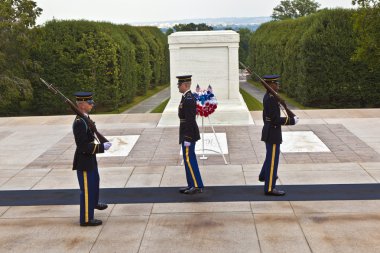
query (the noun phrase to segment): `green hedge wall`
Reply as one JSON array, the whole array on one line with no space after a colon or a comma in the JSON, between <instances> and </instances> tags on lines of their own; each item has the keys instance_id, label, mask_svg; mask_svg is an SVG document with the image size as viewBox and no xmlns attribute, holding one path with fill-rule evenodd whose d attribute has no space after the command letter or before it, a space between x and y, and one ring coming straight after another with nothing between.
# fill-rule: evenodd
<instances>
[{"instance_id":1,"label":"green hedge wall","mask_svg":"<svg viewBox=\"0 0 380 253\"><path fill-rule=\"evenodd\" d=\"M141 34L145 39L149 47L150 52L149 63L150 61L150 66L153 72L152 74L151 85L155 86L169 81L169 51L168 47L167 36L160 31L160 30L153 27L138 27Z\"/></svg>"},{"instance_id":2,"label":"green hedge wall","mask_svg":"<svg viewBox=\"0 0 380 253\"><path fill-rule=\"evenodd\" d=\"M128 34L130 39L136 48L135 57L137 64L136 75L137 73L137 91L136 89L138 95L142 95L146 93L146 92L150 87L152 76L152 70L150 64L150 49L146 39L143 38L137 28L126 25L121 27L126 34Z\"/></svg>"},{"instance_id":3,"label":"green hedge wall","mask_svg":"<svg viewBox=\"0 0 380 253\"><path fill-rule=\"evenodd\" d=\"M94 92L98 110L103 111L116 109L121 105L132 101L135 96L145 94L151 83L155 85L167 82L163 76L168 74L159 73L156 78L156 65L166 66L167 62L166 53L163 49L167 47L165 40L166 36L157 28L144 28L150 36L145 37L140 28L126 25L118 25L102 22L78 21L53 21L47 23L42 27L35 30L35 45L32 50L32 54L39 67L38 75L48 81L53 83L67 95L71 97L74 91L85 90ZM54 114L65 113L67 109L58 98L52 98L50 92L36 79L32 81L33 86L34 112L38 114ZM154 42L154 46L150 45Z\"/></svg>"},{"instance_id":4,"label":"green hedge wall","mask_svg":"<svg viewBox=\"0 0 380 253\"><path fill-rule=\"evenodd\" d=\"M354 10L335 9L331 10L324 10L306 17L282 21L273 21L262 25L252 36L250 42L250 53L248 59L250 65L261 75L274 73L281 74L281 89L304 105L322 108L349 108L376 107L380 106L380 73L371 71L365 63L351 60L357 45L357 41L353 29L353 18Z\"/></svg>"},{"instance_id":5,"label":"green hedge wall","mask_svg":"<svg viewBox=\"0 0 380 253\"><path fill-rule=\"evenodd\" d=\"M29 106L32 100L32 96L33 90L30 81L26 79L22 79L14 76L12 77L2 74L0 74L0 115L8 116L20 114L24 110Z\"/></svg>"}]
</instances>

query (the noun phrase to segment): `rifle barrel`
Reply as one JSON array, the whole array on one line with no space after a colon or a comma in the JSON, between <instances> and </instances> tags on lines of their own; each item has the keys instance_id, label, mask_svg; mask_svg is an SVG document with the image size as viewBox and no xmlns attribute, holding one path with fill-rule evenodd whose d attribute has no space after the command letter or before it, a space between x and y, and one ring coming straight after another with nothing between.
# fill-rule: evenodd
<instances>
[{"instance_id":1,"label":"rifle barrel","mask_svg":"<svg viewBox=\"0 0 380 253\"><path fill-rule=\"evenodd\" d=\"M278 93L271 88L268 84L269 83L266 83L264 79L263 79L256 73L246 66L241 62L239 62L242 67L248 71L251 75L253 74L259 78L259 79L265 87L277 100L284 108L288 116L292 117L296 116L287 106L284 100L282 99L281 98Z\"/></svg>"},{"instance_id":2,"label":"rifle barrel","mask_svg":"<svg viewBox=\"0 0 380 253\"><path fill-rule=\"evenodd\" d=\"M96 127L94 122L86 117L84 115L72 101L68 98L60 91L51 84L44 80L45 79L40 78L40 79L48 88L51 91L55 94L58 94L65 99L65 101L76 114L82 118L86 120L86 121L89 125L91 129L96 135L101 143L108 142L108 140L100 133L98 131Z\"/></svg>"}]
</instances>

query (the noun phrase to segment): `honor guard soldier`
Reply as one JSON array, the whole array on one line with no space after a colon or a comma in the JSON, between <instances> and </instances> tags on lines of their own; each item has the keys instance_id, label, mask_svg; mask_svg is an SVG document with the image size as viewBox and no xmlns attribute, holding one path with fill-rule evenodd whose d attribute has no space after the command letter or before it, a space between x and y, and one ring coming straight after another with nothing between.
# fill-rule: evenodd
<instances>
[{"instance_id":1,"label":"honor guard soldier","mask_svg":"<svg viewBox=\"0 0 380 253\"><path fill-rule=\"evenodd\" d=\"M259 181L264 182L265 180L265 186L264 191L266 195L283 196L285 192L276 189L277 172L279 160L280 148L282 141L282 134L281 125L295 125L299 120L297 116L293 118L285 117L281 117L280 108L280 104L268 90L263 99L263 119L264 123L261 140L265 142L266 146L266 157L259 176ZM279 90L279 75L269 75L263 76L263 80L277 93Z\"/></svg>"},{"instance_id":2,"label":"honor guard soldier","mask_svg":"<svg viewBox=\"0 0 380 253\"><path fill-rule=\"evenodd\" d=\"M94 209L103 210L107 208L107 204L101 203L99 201L99 176L96 155L98 153L102 153L110 148L112 144L109 141L102 144L95 144L95 135L88 126L86 119L77 116L73 124L73 131L75 139L76 147L73 164L73 170L77 170L77 175L80 188L80 226L97 226L102 224L101 220L94 219ZM78 108L84 115L84 117L89 117L88 113L92 110L94 103L91 92L78 92L74 94L76 97L76 103Z\"/></svg>"},{"instance_id":3,"label":"honor guard soldier","mask_svg":"<svg viewBox=\"0 0 380 253\"><path fill-rule=\"evenodd\" d=\"M196 100L192 93L190 89L191 85L191 75L186 75L182 76L177 76L178 80L178 88L180 93L182 93L182 96L178 111L178 115L180 120L179 135L179 142L182 147L183 156L185 167L188 187L180 189L180 193L187 194L202 193L204 187L200 173L196 157L195 150L195 146L196 142L200 139L199 129L196 120Z\"/></svg>"}]
</instances>

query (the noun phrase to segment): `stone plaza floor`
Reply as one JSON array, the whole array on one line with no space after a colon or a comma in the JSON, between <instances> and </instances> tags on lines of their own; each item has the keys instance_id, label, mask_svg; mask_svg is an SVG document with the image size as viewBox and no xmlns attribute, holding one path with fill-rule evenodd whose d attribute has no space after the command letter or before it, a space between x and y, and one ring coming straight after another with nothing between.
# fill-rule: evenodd
<instances>
[{"instance_id":1,"label":"stone plaza floor","mask_svg":"<svg viewBox=\"0 0 380 253\"><path fill-rule=\"evenodd\" d=\"M209 155L207 160L198 160L206 189L202 196L178 196L176 187L184 186L186 182L178 140L178 128L156 128L161 114L94 115L99 131L107 136L139 136L134 144L123 144L120 138L118 148L131 145L127 156L103 156L98 158L101 181L101 199L107 202L106 195L111 199L108 210L95 212L95 217L103 220L103 225L96 227L80 227L78 223L79 199L58 205L59 199L41 199L47 203L42 205L37 198L27 197L35 193L43 198L52 192L63 198L78 188L76 174L71 168L75 145L71 129L74 116L24 117L0 118L0 194L4 199L0 199L0 252L231 252L380 252L380 122L380 109L348 109L344 110L299 110L295 112L301 119L298 125L282 128L290 137L283 147L290 151L281 153L280 158L278 187L288 190L285 197L264 197L258 175L265 156L265 145L260 141L262 124L261 112L251 112L255 125L247 126L215 126L216 133L225 133L228 146L227 166L220 155ZM117 191L143 192L141 204L138 197L121 197L119 202L112 194ZM300 136L297 140L310 136L314 138L311 142L301 141L286 147L298 132ZM315 140L320 141L321 149L314 149L317 145ZM161 195L166 192L173 195L166 197ZM16 193L19 199L11 200ZM206 128L207 134L212 132L210 128Z\"/></svg>"}]
</instances>

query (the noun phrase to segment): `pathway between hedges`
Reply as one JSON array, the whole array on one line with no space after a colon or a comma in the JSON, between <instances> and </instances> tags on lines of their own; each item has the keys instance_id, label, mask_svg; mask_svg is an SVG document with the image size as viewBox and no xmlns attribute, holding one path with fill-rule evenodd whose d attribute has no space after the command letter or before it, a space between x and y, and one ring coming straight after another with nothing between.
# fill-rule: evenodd
<instances>
[{"instance_id":1,"label":"pathway between hedges","mask_svg":"<svg viewBox=\"0 0 380 253\"><path fill-rule=\"evenodd\" d=\"M150 112L164 101L170 97L170 87L168 87L163 90L145 100L131 108L123 112L123 114L132 113L148 113ZM265 93L265 92L259 89L253 85L244 80L240 80L240 88L244 89L248 93L255 98L260 102L262 102L263 97ZM288 103L288 107L293 110L295 110L300 109L295 106L291 104Z\"/></svg>"},{"instance_id":2,"label":"pathway between hedges","mask_svg":"<svg viewBox=\"0 0 380 253\"><path fill-rule=\"evenodd\" d=\"M244 80L240 80L240 88L241 88L247 92L252 96L257 99L261 104L265 93L265 92L260 89L259 89L250 83ZM292 110L295 110L300 109L295 106L289 103L287 103L288 107Z\"/></svg>"},{"instance_id":3,"label":"pathway between hedges","mask_svg":"<svg viewBox=\"0 0 380 253\"><path fill-rule=\"evenodd\" d=\"M170 97L170 87L167 87L154 95L144 100L140 103L129 109L123 112L122 114L133 113L148 113L150 112L168 98Z\"/></svg>"}]
</instances>

